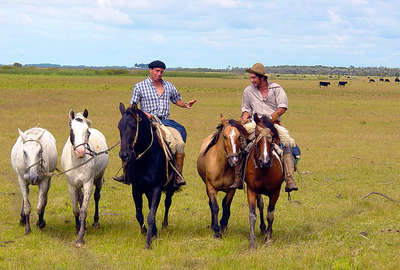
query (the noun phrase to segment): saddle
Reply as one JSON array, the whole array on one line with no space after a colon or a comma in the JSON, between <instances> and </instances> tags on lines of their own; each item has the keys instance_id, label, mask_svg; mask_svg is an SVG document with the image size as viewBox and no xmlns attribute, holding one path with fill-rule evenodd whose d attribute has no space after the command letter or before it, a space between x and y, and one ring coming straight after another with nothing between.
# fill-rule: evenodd
<instances>
[{"instance_id":1,"label":"saddle","mask_svg":"<svg viewBox=\"0 0 400 270\"><path fill-rule=\"evenodd\" d=\"M183 178L177 167L175 158L176 148L175 140L168 128L163 125L159 119L154 115L151 120L153 126L154 126L156 133L156 137L158 141L164 152L166 159L166 174L167 180L165 186L173 179L178 175ZM169 168L173 169L170 173Z\"/></svg>"}]
</instances>

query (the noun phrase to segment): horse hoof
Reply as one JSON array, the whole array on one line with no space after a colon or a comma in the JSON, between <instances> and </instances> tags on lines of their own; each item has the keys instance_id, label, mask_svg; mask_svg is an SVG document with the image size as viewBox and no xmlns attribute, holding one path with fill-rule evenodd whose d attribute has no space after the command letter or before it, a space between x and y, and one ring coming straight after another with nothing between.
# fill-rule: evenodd
<instances>
[{"instance_id":1,"label":"horse hoof","mask_svg":"<svg viewBox=\"0 0 400 270\"><path fill-rule=\"evenodd\" d=\"M100 228L100 224L98 223L93 223L92 226L94 229L99 229Z\"/></svg>"},{"instance_id":2,"label":"horse hoof","mask_svg":"<svg viewBox=\"0 0 400 270\"><path fill-rule=\"evenodd\" d=\"M272 245L273 241L270 237L269 239L265 239L264 244L265 246L269 246Z\"/></svg>"},{"instance_id":3,"label":"horse hoof","mask_svg":"<svg viewBox=\"0 0 400 270\"><path fill-rule=\"evenodd\" d=\"M147 229L144 225L141 229L141 234L146 235L147 233Z\"/></svg>"},{"instance_id":4,"label":"horse hoof","mask_svg":"<svg viewBox=\"0 0 400 270\"><path fill-rule=\"evenodd\" d=\"M27 235L31 233L31 229L29 228L27 229L25 229L25 235Z\"/></svg>"},{"instance_id":5,"label":"horse hoof","mask_svg":"<svg viewBox=\"0 0 400 270\"><path fill-rule=\"evenodd\" d=\"M168 223L166 222L164 223L163 221L162 226L163 230L164 229L168 227Z\"/></svg>"},{"instance_id":6,"label":"horse hoof","mask_svg":"<svg viewBox=\"0 0 400 270\"><path fill-rule=\"evenodd\" d=\"M251 243L249 248L253 250L256 249L256 244L255 243Z\"/></svg>"},{"instance_id":7,"label":"horse hoof","mask_svg":"<svg viewBox=\"0 0 400 270\"><path fill-rule=\"evenodd\" d=\"M41 229L42 229L46 226L46 222L43 220L42 222L38 221L36 222L36 226L40 228Z\"/></svg>"},{"instance_id":8,"label":"horse hoof","mask_svg":"<svg viewBox=\"0 0 400 270\"><path fill-rule=\"evenodd\" d=\"M215 238L220 239L222 238L221 232L220 234L219 232L214 234Z\"/></svg>"},{"instance_id":9,"label":"horse hoof","mask_svg":"<svg viewBox=\"0 0 400 270\"><path fill-rule=\"evenodd\" d=\"M23 226L26 224L25 218L21 218L19 222L20 225Z\"/></svg>"},{"instance_id":10,"label":"horse hoof","mask_svg":"<svg viewBox=\"0 0 400 270\"><path fill-rule=\"evenodd\" d=\"M84 241L77 241L76 244L76 248L80 248L84 245Z\"/></svg>"}]
</instances>

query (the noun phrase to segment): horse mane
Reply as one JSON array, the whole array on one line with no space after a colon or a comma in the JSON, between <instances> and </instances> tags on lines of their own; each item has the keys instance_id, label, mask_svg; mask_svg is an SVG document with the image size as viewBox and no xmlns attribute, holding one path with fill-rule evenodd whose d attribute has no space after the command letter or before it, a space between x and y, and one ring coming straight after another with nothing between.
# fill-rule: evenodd
<instances>
[{"instance_id":1,"label":"horse mane","mask_svg":"<svg viewBox=\"0 0 400 270\"><path fill-rule=\"evenodd\" d=\"M246 130L240 122L232 119L228 120L229 124L238 129L240 133L246 137L246 139L249 135L248 131Z\"/></svg>"},{"instance_id":2,"label":"horse mane","mask_svg":"<svg viewBox=\"0 0 400 270\"><path fill-rule=\"evenodd\" d=\"M215 145L217 142L221 133L223 128L223 124L219 124L216 128L217 130L213 135L211 140L204 152L203 155L205 155L211 147ZM240 122L232 119L229 119L228 122L230 125L238 129L240 133L246 137L246 138L250 135Z\"/></svg>"},{"instance_id":3,"label":"horse mane","mask_svg":"<svg viewBox=\"0 0 400 270\"><path fill-rule=\"evenodd\" d=\"M279 140L279 135L278 131L275 127L273 123L265 116L262 116L262 121L265 127L269 128L272 131L273 135L273 139L278 140Z\"/></svg>"}]
</instances>

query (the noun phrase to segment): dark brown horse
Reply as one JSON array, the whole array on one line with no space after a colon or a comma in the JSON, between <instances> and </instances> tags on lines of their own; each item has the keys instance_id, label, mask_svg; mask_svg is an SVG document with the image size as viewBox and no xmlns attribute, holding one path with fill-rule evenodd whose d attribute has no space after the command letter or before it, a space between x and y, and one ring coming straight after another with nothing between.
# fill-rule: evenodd
<instances>
[{"instance_id":1,"label":"dark brown horse","mask_svg":"<svg viewBox=\"0 0 400 270\"><path fill-rule=\"evenodd\" d=\"M257 204L259 208L264 206L260 195L263 194L269 197L269 201L267 217L268 226L264 241L270 241L272 236L272 226L274 218L274 213L275 205L279 197L281 186L284 180L283 165L279 154L279 150L275 149L274 144L279 145L279 139L278 132L269 119L264 116L260 119L255 115L256 128L255 133L256 140L249 153L249 157L247 161L245 172L245 180L247 184L247 193L249 208L250 236L250 247L255 249L255 235L254 228L256 220L256 213L255 209ZM264 224L262 211L260 211L261 224ZM264 233L262 226L260 230Z\"/></svg>"},{"instance_id":2,"label":"dark brown horse","mask_svg":"<svg viewBox=\"0 0 400 270\"><path fill-rule=\"evenodd\" d=\"M248 135L246 129L242 126L240 122L233 120L225 120L221 115L221 123L217 128L218 131L204 139L201 148L197 162L197 166L198 172L206 185L206 189L209 200L209 204L211 211L211 226L214 232L215 238L221 238L221 232L225 233L230 215L230 206L235 193L236 189L230 188L234 181L234 167L238 165L241 160L241 140L245 140ZM217 195L218 191L222 191L227 193L222 202L223 212L219 227L218 220L218 213L219 209L217 201Z\"/></svg>"}]
</instances>

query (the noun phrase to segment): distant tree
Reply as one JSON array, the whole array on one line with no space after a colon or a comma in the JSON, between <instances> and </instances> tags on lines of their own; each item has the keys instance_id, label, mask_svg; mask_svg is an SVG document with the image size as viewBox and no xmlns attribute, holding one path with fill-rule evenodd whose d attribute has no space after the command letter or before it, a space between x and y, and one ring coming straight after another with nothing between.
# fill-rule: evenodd
<instances>
[{"instance_id":1,"label":"distant tree","mask_svg":"<svg viewBox=\"0 0 400 270\"><path fill-rule=\"evenodd\" d=\"M21 68L22 66L23 65L17 62L16 62L12 65L17 68Z\"/></svg>"}]
</instances>

